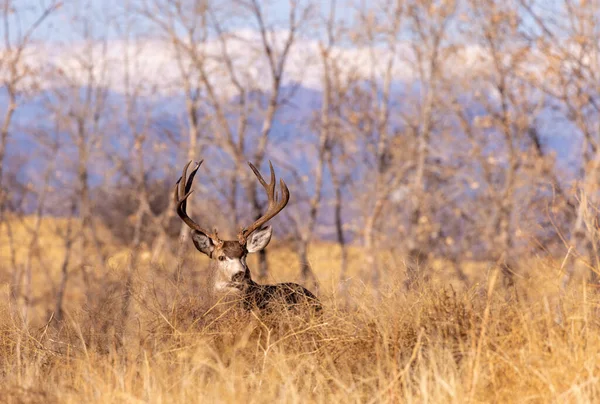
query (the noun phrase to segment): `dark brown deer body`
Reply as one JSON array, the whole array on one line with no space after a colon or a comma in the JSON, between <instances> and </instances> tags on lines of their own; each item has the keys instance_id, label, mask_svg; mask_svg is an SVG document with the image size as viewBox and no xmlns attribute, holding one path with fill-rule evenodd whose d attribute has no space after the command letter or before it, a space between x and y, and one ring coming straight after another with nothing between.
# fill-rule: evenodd
<instances>
[{"instance_id":1,"label":"dark brown deer body","mask_svg":"<svg viewBox=\"0 0 600 404\"><path fill-rule=\"evenodd\" d=\"M270 162L270 183L266 183L257 169L250 163L248 163L268 195L268 211L251 225L239 231L238 240L221 240L218 236L216 228L211 232L194 222L186 213L186 200L192 192L191 188L194 177L202 162L201 160L187 177L187 170L191 162L184 167L182 177L178 180L175 191L175 199L178 215L192 230L192 240L196 248L210 258L209 292L217 298L227 295L236 296L242 303L244 308L249 310L256 309L270 312L274 307L295 308L306 305L317 312L321 310L321 305L316 296L300 285L293 283L283 283L272 285L260 285L252 280L250 271L246 264L246 254L263 250L268 244L272 235L272 226L261 227L269 220L279 213L286 205L289 199L289 191L283 180L280 180L281 199L277 200L275 193L275 176L273 168Z\"/></svg>"},{"instance_id":2,"label":"dark brown deer body","mask_svg":"<svg viewBox=\"0 0 600 404\"><path fill-rule=\"evenodd\" d=\"M242 292L241 298L244 308L251 310L255 308L264 311L270 311L274 308L276 309L283 306L287 308L298 308L302 309L309 308L318 314L322 309L321 304L314 294L299 284L293 283L282 283L271 285L262 285L255 282L250 278L238 276L238 279L234 279L232 284Z\"/></svg>"}]
</instances>

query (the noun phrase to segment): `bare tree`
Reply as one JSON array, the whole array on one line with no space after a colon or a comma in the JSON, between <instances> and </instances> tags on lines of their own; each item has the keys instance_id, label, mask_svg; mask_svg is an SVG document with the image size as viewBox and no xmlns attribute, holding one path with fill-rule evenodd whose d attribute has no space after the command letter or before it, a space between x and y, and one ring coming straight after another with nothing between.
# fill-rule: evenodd
<instances>
[{"instance_id":1,"label":"bare tree","mask_svg":"<svg viewBox=\"0 0 600 404\"><path fill-rule=\"evenodd\" d=\"M562 280L562 290L566 288L575 271L575 265L578 260L596 268L600 265L598 256L594 226L588 226L589 214L598 203L597 185L600 180L600 140L597 129L600 106L597 101L600 90L599 83L600 49L596 18L599 8L598 2L583 2L565 1L554 10L549 10L542 2L532 1L519 1L527 13L526 15L533 20L536 31L528 30L528 37L538 45L540 58L539 63L544 75L532 76L530 80L550 98L550 103L562 112L566 120L572 123L576 131L569 137L574 140L581 138L576 179L576 198L569 204L574 213L574 219L570 225L566 242L567 256L572 255L576 259L571 259ZM559 18L549 18L549 13L558 14Z\"/></svg>"},{"instance_id":2,"label":"bare tree","mask_svg":"<svg viewBox=\"0 0 600 404\"><path fill-rule=\"evenodd\" d=\"M416 110L406 115L406 124L416 138L416 161L410 187L410 228L407 243L408 255L406 287L410 289L419 276L419 267L424 266L429 254L427 225L432 222L431 213L427 212L427 181L429 165L432 161L431 157L432 140L435 135L436 117L441 115L439 109L442 92L440 87L444 64L452 54L453 45L446 40L447 33L451 26L457 6L455 1L444 1L440 2L409 2L408 13L410 24L410 30L417 39L410 44L414 57L413 67L420 87Z\"/></svg>"},{"instance_id":3,"label":"bare tree","mask_svg":"<svg viewBox=\"0 0 600 404\"><path fill-rule=\"evenodd\" d=\"M204 93L214 91L212 87L206 85L208 80L207 51L205 46L209 33L208 21L210 4L208 2L190 3L183 1L171 1L150 0L142 2L141 7L137 11L159 28L163 40L171 45L171 51L177 66L177 79L175 83L165 83L166 86L175 86L181 90L185 101L184 126L187 130L187 134L180 143L180 148L187 160L197 160L202 150L200 143L201 129L203 125L200 111L204 101ZM180 278L181 270L184 260L185 247L190 234L183 225L180 230L180 238L176 279ZM163 220L164 224L168 223L175 209L171 204L168 213ZM166 236L164 233L158 240L158 245L162 245ZM193 206L188 206L188 210L193 211ZM209 143L209 139L204 139L205 143Z\"/></svg>"},{"instance_id":4,"label":"bare tree","mask_svg":"<svg viewBox=\"0 0 600 404\"><path fill-rule=\"evenodd\" d=\"M35 68L29 64L27 59L34 44L34 33L53 12L60 7L61 3L57 1L53 1L43 9L39 10L39 14L32 24L24 28L19 25L20 14L25 11L23 7L11 0L7 0L2 3L0 11L0 18L2 19L4 36L3 41L4 48L0 60L0 77L2 88L6 91L8 98L3 115L0 132L0 189L3 175L7 144L9 139L13 116L28 86L32 85L31 77L36 73Z\"/></svg>"},{"instance_id":5,"label":"bare tree","mask_svg":"<svg viewBox=\"0 0 600 404\"><path fill-rule=\"evenodd\" d=\"M321 137L319 141L320 149L319 157L324 160L330 175L334 194L333 205L335 235L340 249L340 284L344 287L347 274L348 256L343 214L344 200L344 187L349 181L348 170L344 162L349 160L346 150L346 142L352 138L345 135L343 129L343 105L347 100L348 94L356 79L356 71L347 71L342 75L342 68L343 62L337 53L336 45L343 33L344 28L336 19L338 5L336 1L330 1L329 14L325 22L325 40L320 43L320 54L323 73L322 100L320 120L321 130Z\"/></svg>"},{"instance_id":6,"label":"bare tree","mask_svg":"<svg viewBox=\"0 0 600 404\"><path fill-rule=\"evenodd\" d=\"M333 164L333 149L338 133L335 128L336 124L336 110L337 93L336 79L340 79L339 69L335 46L340 34L337 29L336 18L336 2L332 0L325 26L325 39L319 41L320 66L322 73L322 91L320 112L316 120L315 128L318 134L315 138L315 143L312 148L314 152L314 170L310 172L314 190L311 195L305 195L307 208L303 210L304 204L296 204L297 208L291 215L296 233L297 252L301 269L301 276L304 281L311 280L317 285L317 280L312 270L308 256L308 248L314 237L315 228L322 203L325 171L328 167L336 188L336 205L335 212L338 241L342 250L342 274L346 265L345 260L346 253L341 214L341 186L339 178ZM297 194L308 194L305 189L307 181L299 181ZM300 176L297 172L295 176Z\"/></svg>"},{"instance_id":7,"label":"bare tree","mask_svg":"<svg viewBox=\"0 0 600 404\"><path fill-rule=\"evenodd\" d=\"M131 252L128 264L124 295L121 310L122 329L128 321L129 308L134 291L133 280L138 267L144 232L149 232L148 228L144 226L146 219L151 218L160 235L165 232L152 211L150 197L147 182L148 171L146 154L148 150L148 143L152 140L150 126L152 121L149 108L142 98L144 94L144 83L141 75L137 74L140 66L139 53L141 51L132 32L134 25L130 19L125 19L123 26L118 27L124 38L124 45L123 84L125 100L125 106L124 113L130 141L128 149L129 154L123 164L125 173L130 176L132 184L129 188L133 195L129 195L135 202L136 206L133 216L133 229L130 244ZM195 140L197 137L195 132L190 134L190 138ZM197 130L196 126L192 125L191 132Z\"/></svg>"},{"instance_id":8,"label":"bare tree","mask_svg":"<svg viewBox=\"0 0 600 404\"><path fill-rule=\"evenodd\" d=\"M374 15L370 9L364 9L360 15L360 33L356 31L357 45L365 47L368 54L369 66L368 85L364 91L360 85L355 86L352 104L344 115L344 130L351 132L357 141L365 144L365 162L369 167L364 174L367 189L363 190L365 208L363 230L363 238L365 253L365 269L372 274L373 284L378 285L380 277L380 269L377 262L377 226L387 201L391 193L399 184L411 163L391 164L392 150L391 146L392 138L398 135L390 121L393 99L391 94L394 75L394 69L398 68L399 44L398 37L403 27L406 8L404 2L382 2L379 6L380 13ZM380 43L385 44L385 53L378 52Z\"/></svg>"},{"instance_id":9,"label":"bare tree","mask_svg":"<svg viewBox=\"0 0 600 404\"><path fill-rule=\"evenodd\" d=\"M479 77L471 78L472 82L478 82L482 86L475 98L486 113L474 120L484 144L479 146L479 151L503 147L487 157L486 161L481 160L488 183L487 190L494 208L490 213L486 233L493 248L493 257L501 267L508 286L514 284L514 263L512 256L515 245L514 235L517 210L516 204L520 185L519 174L522 167L522 156L528 140L530 132L536 125L536 118L543 104L527 84L520 78L529 60L529 43L518 40L519 21L517 11L512 4L504 3L472 1L470 4L475 22L468 31L471 37L480 38L479 44L489 67L489 71L482 71ZM490 132L492 136L489 140L484 140ZM467 129L467 136L472 139L472 135ZM461 120L465 124L465 115ZM494 141L493 147L488 141Z\"/></svg>"},{"instance_id":10,"label":"bare tree","mask_svg":"<svg viewBox=\"0 0 600 404\"><path fill-rule=\"evenodd\" d=\"M53 84L52 90L43 94L46 108L64 138L69 141L61 142L65 158L62 164L73 166L74 188L69 190L74 198L79 219L78 233L74 237L82 241L81 249L79 249L76 264L82 271L87 287L92 287L94 281L88 267L96 264L104 265L107 258L103 243L98 233L97 224L94 218L94 205L91 193L91 183L92 167L100 168L103 163L100 159L103 142L113 123L109 98L110 78L109 74L111 67L108 55L108 32L103 24L97 22L98 14L94 17L83 15L77 5L73 3L73 8L68 15L83 46L73 51L70 44L65 44L63 57L70 61L69 67L65 67L64 60L59 60L57 65L52 68L47 77ZM104 172L102 179L106 181L110 172Z\"/></svg>"},{"instance_id":11,"label":"bare tree","mask_svg":"<svg viewBox=\"0 0 600 404\"><path fill-rule=\"evenodd\" d=\"M6 92L6 102L4 103L0 125L0 222L4 222L8 199L10 191L5 184L6 160L7 148L13 128L13 119L16 111L32 94L36 86L35 76L38 72L30 60L31 52L35 46L34 37L35 33L54 11L60 7L61 2L53 1L43 8L35 9L36 17L30 25L23 27L20 21L22 15L28 11L26 6L11 0L6 0L0 6L0 17L2 21L3 43L0 59L0 88ZM18 299L18 293L22 271L18 268L13 257L13 283L11 289L10 297L15 303ZM37 237L34 231L31 244L34 244ZM7 224L7 229L10 234L10 224ZM28 271L27 279L31 279L31 275ZM31 269L28 264L29 272Z\"/></svg>"}]
</instances>

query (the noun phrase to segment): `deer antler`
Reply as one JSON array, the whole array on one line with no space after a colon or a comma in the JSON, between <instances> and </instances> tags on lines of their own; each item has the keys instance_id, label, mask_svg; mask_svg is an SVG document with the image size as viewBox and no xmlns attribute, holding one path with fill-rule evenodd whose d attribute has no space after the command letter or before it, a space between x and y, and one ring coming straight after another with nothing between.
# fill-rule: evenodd
<instances>
[{"instance_id":1,"label":"deer antler","mask_svg":"<svg viewBox=\"0 0 600 404\"><path fill-rule=\"evenodd\" d=\"M289 191L283 179L280 179L281 198L278 202L275 194L276 180L273 166L269 160L270 172L270 181L268 185L258 170L252 163L248 163L258 180L265 190L268 198L268 208L266 213L264 214L251 225L240 230L238 237L240 243L245 244L247 240L247 237L279 213L287 205L290 196Z\"/></svg>"},{"instance_id":2,"label":"deer antler","mask_svg":"<svg viewBox=\"0 0 600 404\"><path fill-rule=\"evenodd\" d=\"M187 170L192 161L189 161L185 166L182 175L178 180L176 184L174 198L178 215L184 222L188 226L192 229L202 233L211 239L212 239L215 244L222 242L218 237L216 228L211 232L194 222L187 214L186 209L187 199L193 191L191 189L193 180L196 173L204 161L200 160L187 178Z\"/></svg>"}]
</instances>

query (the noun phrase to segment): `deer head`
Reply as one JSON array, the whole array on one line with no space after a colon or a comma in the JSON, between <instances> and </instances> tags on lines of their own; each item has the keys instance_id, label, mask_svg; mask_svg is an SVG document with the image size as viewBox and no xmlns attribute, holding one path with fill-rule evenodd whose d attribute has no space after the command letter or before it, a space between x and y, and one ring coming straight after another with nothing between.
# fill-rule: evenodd
<instances>
[{"instance_id":1,"label":"deer head","mask_svg":"<svg viewBox=\"0 0 600 404\"><path fill-rule=\"evenodd\" d=\"M238 234L237 240L221 240L218 235L216 227L211 232L206 228L202 227L189 217L186 211L186 202L193 190L191 189L193 180L203 161L199 161L187 177L187 172L191 161L184 167L182 175L176 185L174 198L178 215L192 230L191 238L196 248L211 259L212 290L218 292L236 292L240 290L236 285L240 278L250 279L250 272L246 264L246 254L257 252L265 248L270 241L272 234L272 226L261 228L264 224L277 215L288 204L290 193L284 181L280 179L280 189L281 197L279 201L275 193L276 184L275 175L271 162L269 162L271 178L268 185L254 165L248 163L258 180L265 190L268 198L268 207L266 213L249 226L242 228Z\"/></svg>"}]
</instances>

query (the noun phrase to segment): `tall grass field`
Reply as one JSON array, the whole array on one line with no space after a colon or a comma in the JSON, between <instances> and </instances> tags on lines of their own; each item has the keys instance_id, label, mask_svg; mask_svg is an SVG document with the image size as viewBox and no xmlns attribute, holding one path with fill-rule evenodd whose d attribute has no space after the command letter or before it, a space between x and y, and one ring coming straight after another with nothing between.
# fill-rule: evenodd
<instances>
[{"instance_id":1,"label":"tall grass field","mask_svg":"<svg viewBox=\"0 0 600 404\"><path fill-rule=\"evenodd\" d=\"M5 228L2 234L2 302L0 306L0 403L453 403L599 402L600 398L600 328L597 291L580 278L575 278L566 292L560 293L561 263L537 260L523 264L514 288L506 289L499 271L493 265L471 262L461 264L470 281L460 282L444 260L432 262L424 270L427 275L412 292L405 291L403 280L405 271L402 260L390 254L382 256L381 283L375 288L366 281L372 278L362 264L360 252L351 248L349 273L340 281L338 248L323 243L312 246L310 260L319 281L318 294L324 305L324 314L317 318L240 311L235 305L208 302L203 289L207 261L191 247L179 271L174 257L162 256L152 261L149 253L128 251L116 248L107 250L108 265L104 268L84 264L70 271L62 321L52 319L63 251L58 238L51 236L65 223L45 218L37 253L28 258L24 251L16 250L16 262L12 262ZM291 247L273 242L270 250L270 282L298 281L299 270ZM13 266L31 269L29 301L9 299ZM27 221L13 225L12 236L18 250L28 244ZM127 293L132 297L127 307L122 304ZM130 274L129 290L123 285Z\"/></svg>"}]
</instances>

